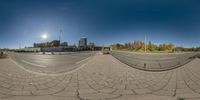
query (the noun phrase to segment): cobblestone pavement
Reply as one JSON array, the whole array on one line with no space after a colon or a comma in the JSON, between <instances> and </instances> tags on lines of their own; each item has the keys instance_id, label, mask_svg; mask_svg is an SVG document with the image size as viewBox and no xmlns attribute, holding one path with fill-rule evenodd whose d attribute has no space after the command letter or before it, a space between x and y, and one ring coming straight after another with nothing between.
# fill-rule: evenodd
<instances>
[{"instance_id":1,"label":"cobblestone pavement","mask_svg":"<svg viewBox=\"0 0 200 100\"><path fill-rule=\"evenodd\" d=\"M29 71L27 71L21 68L10 59L0 59L0 100L180 100L200 100L200 63L200 59L197 58L185 65L176 69L160 72L152 72L144 71L132 68L120 62L116 59L110 55L104 55L98 54L90 59L90 60L74 71L61 74L39 74Z\"/></svg>"}]
</instances>

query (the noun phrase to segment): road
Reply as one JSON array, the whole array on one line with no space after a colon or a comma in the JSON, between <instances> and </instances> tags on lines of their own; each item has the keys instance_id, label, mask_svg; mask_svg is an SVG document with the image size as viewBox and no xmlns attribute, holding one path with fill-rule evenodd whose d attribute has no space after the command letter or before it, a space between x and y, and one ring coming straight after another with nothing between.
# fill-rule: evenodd
<instances>
[{"instance_id":1,"label":"road","mask_svg":"<svg viewBox=\"0 0 200 100\"><path fill-rule=\"evenodd\" d=\"M152 71L163 71L173 69L182 66L187 63L193 60L195 55L198 53L159 53L161 54L153 53L148 53L146 54L142 53L138 53L123 51L112 51L111 54L112 55L120 61L132 67L143 70Z\"/></svg>"},{"instance_id":2,"label":"road","mask_svg":"<svg viewBox=\"0 0 200 100\"><path fill-rule=\"evenodd\" d=\"M76 68L82 64L82 63L86 61L92 56L95 56L93 55L97 52L93 51L95 52L70 52L62 53L62 55L56 55L58 54L52 55L51 53L47 53L44 55L41 53L35 53L37 54L31 53L9 53L9 57L18 64L26 69L33 71L44 73L58 73L70 71Z\"/></svg>"},{"instance_id":3,"label":"road","mask_svg":"<svg viewBox=\"0 0 200 100\"><path fill-rule=\"evenodd\" d=\"M0 59L0 100L200 100L200 58L194 58L189 62L177 68L165 71L154 72L141 70L128 66L117 59L111 55L103 55L100 53L95 53L91 58L85 61L81 62L80 66L72 71L67 71L62 73L56 74L45 74L35 73L35 71L28 70L20 67L17 63L13 62L13 58ZM32 56L42 56L46 57L48 56L52 57L57 55L30 55L32 59ZM24 57L29 58L29 55L26 54L22 54ZM44 63L43 66L47 66ZM60 55L63 56L68 56L66 55ZM146 60L148 57L145 57Z\"/></svg>"}]
</instances>

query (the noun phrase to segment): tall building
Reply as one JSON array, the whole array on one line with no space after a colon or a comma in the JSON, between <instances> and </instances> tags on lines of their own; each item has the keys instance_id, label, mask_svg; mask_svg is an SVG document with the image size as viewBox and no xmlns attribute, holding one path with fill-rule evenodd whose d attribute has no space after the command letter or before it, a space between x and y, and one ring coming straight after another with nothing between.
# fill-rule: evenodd
<instances>
[{"instance_id":1,"label":"tall building","mask_svg":"<svg viewBox=\"0 0 200 100\"><path fill-rule=\"evenodd\" d=\"M87 46L87 38L83 37L81 39L80 37L79 44L79 48L86 48Z\"/></svg>"}]
</instances>

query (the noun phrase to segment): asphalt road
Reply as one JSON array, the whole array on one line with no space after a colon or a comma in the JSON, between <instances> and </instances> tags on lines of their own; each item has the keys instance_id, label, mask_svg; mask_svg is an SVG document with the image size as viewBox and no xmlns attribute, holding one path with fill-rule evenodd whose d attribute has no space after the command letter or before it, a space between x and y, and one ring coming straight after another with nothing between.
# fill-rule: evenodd
<instances>
[{"instance_id":1,"label":"asphalt road","mask_svg":"<svg viewBox=\"0 0 200 100\"><path fill-rule=\"evenodd\" d=\"M120 61L132 67L139 69L150 71L163 71L173 69L182 66L187 63L193 60L195 55L198 53L195 53L176 53L172 54L168 53L164 54L160 54L146 53L148 54L141 53L137 53L121 51L112 51L111 54L112 55Z\"/></svg>"},{"instance_id":2,"label":"asphalt road","mask_svg":"<svg viewBox=\"0 0 200 100\"><path fill-rule=\"evenodd\" d=\"M44 55L41 53L31 54L33 53L8 53L10 58L21 66L25 68L26 69L33 71L44 73L58 73L70 71L78 67L88 60L88 59L96 53L97 52L72 52L60 53L63 55L56 55L58 54L52 55L51 53L47 53Z\"/></svg>"}]
</instances>

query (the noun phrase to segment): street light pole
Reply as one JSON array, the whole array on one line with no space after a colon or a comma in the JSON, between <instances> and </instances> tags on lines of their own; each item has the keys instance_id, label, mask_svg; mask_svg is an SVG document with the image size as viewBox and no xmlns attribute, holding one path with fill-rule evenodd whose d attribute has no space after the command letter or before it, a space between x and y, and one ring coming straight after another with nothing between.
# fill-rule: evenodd
<instances>
[{"instance_id":1,"label":"street light pole","mask_svg":"<svg viewBox=\"0 0 200 100\"><path fill-rule=\"evenodd\" d=\"M61 44L61 40L62 30L60 30L59 39L59 40Z\"/></svg>"},{"instance_id":2,"label":"street light pole","mask_svg":"<svg viewBox=\"0 0 200 100\"><path fill-rule=\"evenodd\" d=\"M147 50L146 43L146 34L145 37L145 54L146 52L146 48Z\"/></svg>"},{"instance_id":3,"label":"street light pole","mask_svg":"<svg viewBox=\"0 0 200 100\"><path fill-rule=\"evenodd\" d=\"M175 48L176 50L176 46L174 46L174 50L173 53L177 52L176 51Z\"/></svg>"},{"instance_id":4,"label":"street light pole","mask_svg":"<svg viewBox=\"0 0 200 100\"><path fill-rule=\"evenodd\" d=\"M19 49L21 49L21 43L19 43Z\"/></svg>"}]
</instances>

